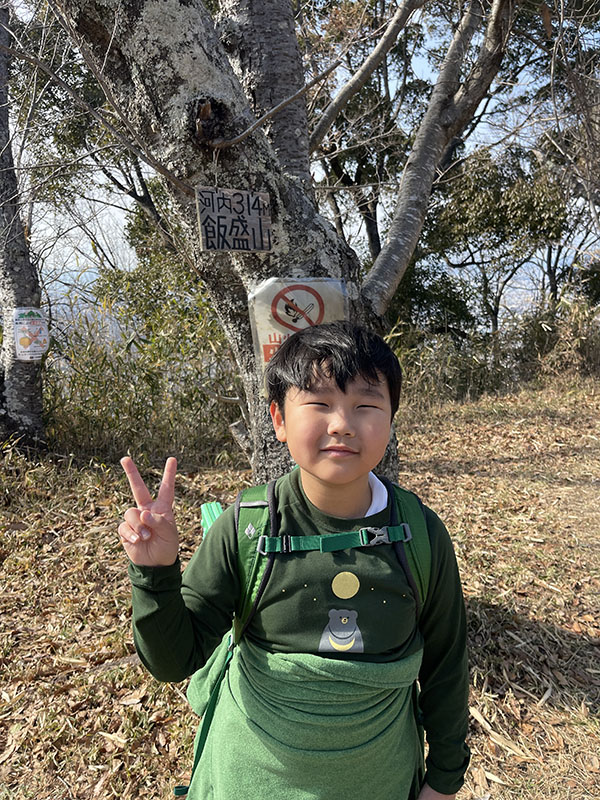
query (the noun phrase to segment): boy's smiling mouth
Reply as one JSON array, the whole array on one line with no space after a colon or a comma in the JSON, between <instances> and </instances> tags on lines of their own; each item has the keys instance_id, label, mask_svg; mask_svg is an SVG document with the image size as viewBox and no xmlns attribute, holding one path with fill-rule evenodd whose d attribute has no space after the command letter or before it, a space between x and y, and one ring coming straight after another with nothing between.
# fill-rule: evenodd
<instances>
[{"instance_id":1,"label":"boy's smiling mouth","mask_svg":"<svg viewBox=\"0 0 600 800\"><path fill-rule=\"evenodd\" d=\"M323 448L322 447L322 451L334 455L346 456L347 455L357 455L358 451L351 448L345 445L330 445Z\"/></svg>"}]
</instances>

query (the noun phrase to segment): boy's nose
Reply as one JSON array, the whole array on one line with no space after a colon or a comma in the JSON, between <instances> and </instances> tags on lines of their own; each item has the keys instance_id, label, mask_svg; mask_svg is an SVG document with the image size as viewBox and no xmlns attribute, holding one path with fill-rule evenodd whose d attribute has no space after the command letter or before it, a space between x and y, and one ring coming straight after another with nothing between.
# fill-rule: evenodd
<instances>
[{"instance_id":1,"label":"boy's nose","mask_svg":"<svg viewBox=\"0 0 600 800\"><path fill-rule=\"evenodd\" d=\"M342 411L335 411L332 415L329 421L328 430L329 434L334 435L345 435L350 436L354 435L354 430L350 416Z\"/></svg>"}]
</instances>

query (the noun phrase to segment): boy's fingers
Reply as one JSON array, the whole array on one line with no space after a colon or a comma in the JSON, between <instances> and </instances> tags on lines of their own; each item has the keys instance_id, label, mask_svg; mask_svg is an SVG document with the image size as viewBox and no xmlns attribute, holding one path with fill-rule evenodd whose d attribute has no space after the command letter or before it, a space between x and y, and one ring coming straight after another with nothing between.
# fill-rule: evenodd
<instances>
[{"instance_id":1,"label":"boy's fingers","mask_svg":"<svg viewBox=\"0 0 600 800\"><path fill-rule=\"evenodd\" d=\"M134 530L125 522L124 522L119 525L118 532L120 537L123 544L136 544L141 538L139 534Z\"/></svg>"},{"instance_id":2,"label":"boy's fingers","mask_svg":"<svg viewBox=\"0 0 600 800\"><path fill-rule=\"evenodd\" d=\"M169 457L166 462L162 479L158 494L158 499L170 507L172 507L174 501L175 481L175 477L177 469L177 460L173 457Z\"/></svg>"},{"instance_id":3,"label":"boy's fingers","mask_svg":"<svg viewBox=\"0 0 600 800\"><path fill-rule=\"evenodd\" d=\"M152 503L152 498L135 464L129 456L122 458L120 462L125 472L129 482L134 499L140 509Z\"/></svg>"},{"instance_id":4,"label":"boy's fingers","mask_svg":"<svg viewBox=\"0 0 600 800\"><path fill-rule=\"evenodd\" d=\"M147 512L143 512L136 508L129 508L123 516L124 521L132 530L139 534L144 524L141 520L141 514Z\"/></svg>"},{"instance_id":5,"label":"boy's fingers","mask_svg":"<svg viewBox=\"0 0 600 800\"><path fill-rule=\"evenodd\" d=\"M128 508L126 512L123 514L123 518L132 531L138 535L140 539L149 539L151 534L147 526L152 527L157 520L155 520L153 515L148 511L140 511L139 508ZM142 513L146 516L145 522L142 522Z\"/></svg>"},{"instance_id":6,"label":"boy's fingers","mask_svg":"<svg viewBox=\"0 0 600 800\"><path fill-rule=\"evenodd\" d=\"M144 510L140 513L139 524L131 526L141 534L143 527L153 530L163 537L169 538L172 532L176 534L176 528L172 520L165 514L156 513Z\"/></svg>"}]
</instances>

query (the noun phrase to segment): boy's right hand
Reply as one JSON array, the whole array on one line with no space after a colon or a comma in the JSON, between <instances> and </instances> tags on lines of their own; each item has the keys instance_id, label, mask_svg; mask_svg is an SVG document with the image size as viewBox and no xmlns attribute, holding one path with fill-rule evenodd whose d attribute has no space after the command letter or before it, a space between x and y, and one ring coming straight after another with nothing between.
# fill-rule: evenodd
<instances>
[{"instance_id":1,"label":"boy's right hand","mask_svg":"<svg viewBox=\"0 0 600 800\"><path fill-rule=\"evenodd\" d=\"M138 566L169 566L175 563L179 549L179 537L173 514L174 488L177 463L175 457L167 459L161 484L156 500L152 498L131 457L124 457L120 462L127 476L137 507L128 509L124 515L124 520L119 526L118 531L124 548L131 561Z\"/></svg>"}]
</instances>

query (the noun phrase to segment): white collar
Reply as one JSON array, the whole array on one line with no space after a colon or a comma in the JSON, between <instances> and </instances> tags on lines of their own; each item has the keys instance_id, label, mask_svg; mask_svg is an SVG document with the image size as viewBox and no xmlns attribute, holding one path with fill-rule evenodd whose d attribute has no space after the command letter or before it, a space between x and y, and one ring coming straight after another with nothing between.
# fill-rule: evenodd
<instances>
[{"instance_id":1,"label":"white collar","mask_svg":"<svg viewBox=\"0 0 600 800\"><path fill-rule=\"evenodd\" d=\"M369 472L368 479L372 494L371 503L365 515L365 517L376 514L387 508L388 500L388 493L384 484L375 476L373 472Z\"/></svg>"}]
</instances>

